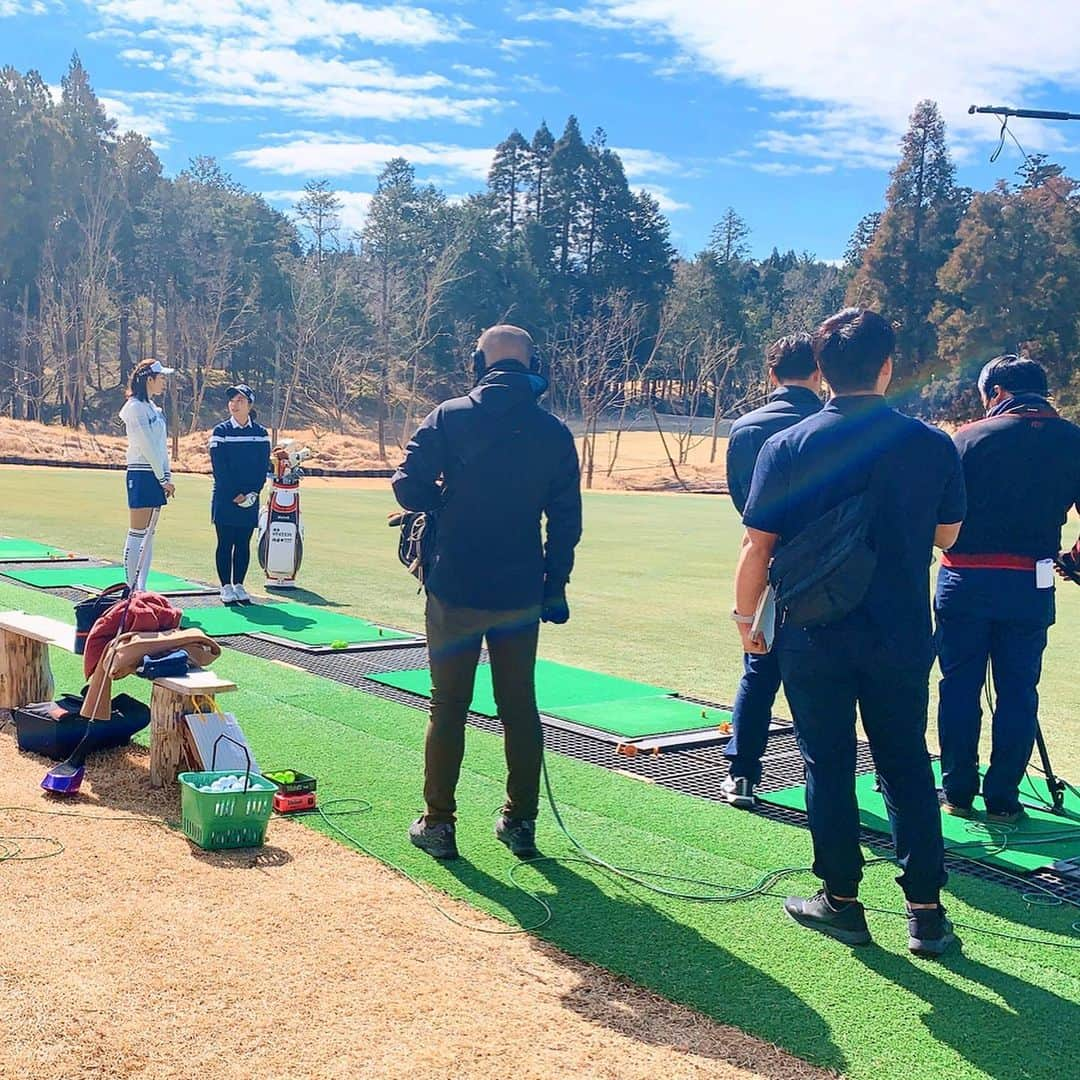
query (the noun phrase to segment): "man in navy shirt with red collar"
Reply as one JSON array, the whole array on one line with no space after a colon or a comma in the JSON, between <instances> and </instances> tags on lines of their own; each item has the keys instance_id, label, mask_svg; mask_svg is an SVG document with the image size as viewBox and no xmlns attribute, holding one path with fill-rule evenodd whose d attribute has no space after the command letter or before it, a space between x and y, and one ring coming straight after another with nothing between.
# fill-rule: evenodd
<instances>
[{"instance_id":1,"label":"man in navy shirt with red collar","mask_svg":"<svg viewBox=\"0 0 1080 1080\"><path fill-rule=\"evenodd\" d=\"M732 501L741 515L744 510L756 461L764 443L773 435L818 412L823 405L820 397L821 379L809 333L797 333L779 339L767 349L766 360L769 383L774 387L765 405L738 418L730 428L726 459L726 479ZM722 798L736 807L749 808L754 805L754 788L761 780L761 759L766 746L772 710L782 680L775 652L744 655L744 669L732 710L733 735L725 748L730 773L721 786Z\"/></svg>"},{"instance_id":2,"label":"man in navy shirt with red collar","mask_svg":"<svg viewBox=\"0 0 1080 1080\"><path fill-rule=\"evenodd\" d=\"M774 552L850 498L871 489L874 506L868 521L868 538L877 560L862 601L839 620L809 630L789 618L778 627L775 648L807 775L807 809L814 850L814 870L825 886L812 898L788 897L784 909L796 922L855 946L871 942L864 911L857 898L863 863L855 788L857 706L870 742L892 828L909 916L909 950L920 955L940 955L955 939L938 897L946 878L939 806L925 738L930 668L933 656L928 579L932 546L947 547L956 539L965 510L963 475L956 450L947 434L889 408L883 396L892 376L893 328L879 314L851 307L825 320L814 336L815 356L833 395L823 410L769 439L759 455L743 520L747 528L736 574L735 617L746 653L764 653L765 645L749 626Z\"/></svg>"},{"instance_id":3,"label":"man in navy shirt with red collar","mask_svg":"<svg viewBox=\"0 0 1080 1080\"><path fill-rule=\"evenodd\" d=\"M1080 565L1080 540L1070 552L1060 553L1061 531L1071 507L1080 507L1080 428L1060 417L1047 399L1048 385L1045 370L1034 360L1008 355L990 361L979 376L979 389L987 417L959 429L954 438L963 465L970 507L956 543L942 557L935 599L940 670L938 727L941 749L945 812L969 818L980 787L978 749L982 712L980 702L989 663L997 695L992 717L992 753L981 787L988 820L1011 824L1023 815L1018 792L1032 751L1037 727L1038 687L1048 628L1054 621L1054 559L1075 573Z\"/></svg>"}]
</instances>

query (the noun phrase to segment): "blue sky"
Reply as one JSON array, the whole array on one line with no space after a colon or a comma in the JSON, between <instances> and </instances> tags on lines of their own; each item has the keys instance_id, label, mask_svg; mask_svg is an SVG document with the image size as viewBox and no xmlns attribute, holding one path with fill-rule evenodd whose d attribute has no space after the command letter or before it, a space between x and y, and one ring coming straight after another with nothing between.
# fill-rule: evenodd
<instances>
[{"instance_id":1,"label":"blue sky","mask_svg":"<svg viewBox=\"0 0 1080 1080\"><path fill-rule=\"evenodd\" d=\"M727 205L734 206L750 225L753 254L763 256L775 245L838 259L860 215L879 207L907 117L918 98L933 97L942 107L962 182L982 188L1012 174L1022 157L1010 140L996 165L987 162L998 140L994 118L967 116L969 103L1080 110L1080 5L1036 0L1021 7L1012 0L829 0L606 0L548 5L511 0L503 5L447 0L413 4L324 0L0 0L0 63L38 71L56 85L76 48L113 117L150 137L170 174L196 154L213 154L237 178L286 210L307 180L328 177L343 196L347 226L358 227L381 164L400 153L451 195L481 188L493 146L515 126L529 137L544 118L557 137L569 113L576 114L586 135L599 125L622 154L632 185L652 190L669 216L676 245L687 254L699 249ZM1029 152L1044 150L1071 168L1080 132L1067 126L1015 120L1012 129Z\"/></svg>"}]
</instances>

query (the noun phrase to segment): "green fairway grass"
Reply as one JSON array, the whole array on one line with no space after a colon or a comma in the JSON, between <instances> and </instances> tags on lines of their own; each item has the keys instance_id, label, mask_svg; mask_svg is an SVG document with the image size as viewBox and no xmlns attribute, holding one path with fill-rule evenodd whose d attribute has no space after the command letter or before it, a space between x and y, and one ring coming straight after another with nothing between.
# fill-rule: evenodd
<instances>
[{"instance_id":1,"label":"green fairway grass","mask_svg":"<svg viewBox=\"0 0 1080 1080\"><path fill-rule=\"evenodd\" d=\"M736 630L727 617L732 605L732 580L742 527L729 499L724 496L585 494L584 534L568 593L572 620L564 627L543 627L539 652L545 658L626 678L649 682L730 705L743 664ZM289 598L332 606L346 614L413 631L423 631L423 603L414 581L396 560L397 534L386 526L386 513L396 507L391 492L311 486L301 488L306 537L300 591ZM119 558L128 524L123 472L29 468L0 470L5 496L5 533L111 558ZM1080 779L1080 679L1076 678L1072 647L1080 638L1080 588L1063 583L1058 586L1058 624L1051 631L1041 688L1041 717L1057 770L1074 780ZM154 554L154 568L202 580L213 580L213 532L209 520L209 477L179 475L176 498L163 512ZM248 587L259 587L261 579L254 559ZM1070 544L1078 528L1075 515L1066 526ZM789 716L782 697L775 711Z\"/></svg>"},{"instance_id":2,"label":"green fairway grass","mask_svg":"<svg viewBox=\"0 0 1080 1080\"><path fill-rule=\"evenodd\" d=\"M510 870L551 905L554 918L536 934L564 950L856 1080L1059 1080L1075 1073L1075 1034L1080 1028L1080 952L961 929L965 950L940 962L914 960L907 954L906 922L900 915L869 913L875 946L853 950L799 928L783 915L777 895L726 904L663 899L577 861L544 805L537 839L545 855L570 857L523 867L492 836L493 817L501 797L506 767L500 738L469 728L466 757L458 792L460 861L440 865L408 845L404 830L419 808L425 714L310 675L227 649L214 668L240 687L227 697L259 760L317 775L320 801L358 796L373 804L369 814L333 819L379 857L405 869L420 881L467 901L512 925L537 923L543 913L507 879ZM568 826L583 843L615 863L708 880L711 887L669 882L672 888L716 893L752 885L770 868L804 866L810 857L806 831L679 794L553 753L549 758L550 777ZM1077 911L1030 904L1016 890L954 874L944 898L955 921L999 932L1077 946L1080 936L1068 929ZM0 609L16 607L63 618L68 606L60 599L0 582ZM901 904L892 866L869 866L861 897L871 906L895 909ZM59 689L81 685L80 659L52 650ZM295 823L274 820L267 844L287 853ZM56 861L56 872L74 879L85 870L73 849ZM812 876L803 872L780 883L778 893L814 888ZM117 688L147 699L150 684L129 677ZM543 1046L527 1051L542 1073ZM303 823L336 835L317 817ZM41 796L36 789L25 794L29 805Z\"/></svg>"},{"instance_id":3,"label":"green fairway grass","mask_svg":"<svg viewBox=\"0 0 1080 1080\"><path fill-rule=\"evenodd\" d=\"M21 539L16 537L0 536L0 559L7 562L18 561L63 561L71 558L71 553L33 541Z\"/></svg>"}]
</instances>

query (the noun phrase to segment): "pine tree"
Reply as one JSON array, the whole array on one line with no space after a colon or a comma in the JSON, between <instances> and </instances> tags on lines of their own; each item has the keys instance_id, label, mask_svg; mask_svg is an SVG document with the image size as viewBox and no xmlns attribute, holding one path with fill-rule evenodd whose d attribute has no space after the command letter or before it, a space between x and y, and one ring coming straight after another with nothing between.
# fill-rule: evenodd
<instances>
[{"instance_id":1,"label":"pine tree","mask_svg":"<svg viewBox=\"0 0 1080 1080\"><path fill-rule=\"evenodd\" d=\"M873 306L899 324L895 360L898 374L897 385L909 380L936 357L936 335L929 316L937 299L937 276L956 242L956 230L963 210L964 194L955 185L955 170L947 150L944 125L936 103L924 100L916 107L903 140L901 158L892 173L884 212L848 291L848 302Z\"/></svg>"},{"instance_id":2,"label":"pine tree","mask_svg":"<svg viewBox=\"0 0 1080 1080\"><path fill-rule=\"evenodd\" d=\"M326 179L310 181L304 185L304 193L295 206L296 214L311 233L315 243L316 265L322 267L325 250L336 247L337 235L341 225L340 213L343 203Z\"/></svg>"},{"instance_id":3,"label":"pine tree","mask_svg":"<svg viewBox=\"0 0 1080 1080\"><path fill-rule=\"evenodd\" d=\"M539 222L543 222L547 205L549 173L551 157L555 146L555 140L545 121L543 121L535 133L531 145L532 161L531 170L533 219Z\"/></svg>"},{"instance_id":4,"label":"pine tree","mask_svg":"<svg viewBox=\"0 0 1080 1080\"><path fill-rule=\"evenodd\" d=\"M709 249L718 261L725 266L730 266L746 257L750 251L746 242L750 232L746 223L733 208L729 207L720 220L714 227L710 236Z\"/></svg>"},{"instance_id":5,"label":"pine tree","mask_svg":"<svg viewBox=\"0 0 1080 1080\"><path fill-rule=\"evenodd\" d=\"M507 237L511 239L523 224L522 204L527 204L527 193L534 166L531 147L518 130L514 129L508 137L496 147L494 158L488 176L488 191L496 200L497 213Z\"/></svg>"},{"instance_id":6,"label":"pine tree","mask_svg":"<svg viewBox=\"0 0 1080 1080\"><path fill-rule=\"evenodd\" d=\"M558 275L565 284L573 268L575 257L581 253L580 238L583 225L582 219L589 176L595 162L584 142L576 116L570 116L563 133L553 149L550 164L549 196L550 204L549 210L554 236Z\"/></svg>"},{"instance_id":7,"label":"pine tree","mask_svg":"<svg viewBox=\"0 0 1080 1080\"><path fill-rule=\"evenodd\" d=\"M874 211L866 214L859 220L848 242L844 256L844 266L850 269L858 269L861 265L866 251L872 243L882 219L882 212Z\"/></svg>"}]
</instances>

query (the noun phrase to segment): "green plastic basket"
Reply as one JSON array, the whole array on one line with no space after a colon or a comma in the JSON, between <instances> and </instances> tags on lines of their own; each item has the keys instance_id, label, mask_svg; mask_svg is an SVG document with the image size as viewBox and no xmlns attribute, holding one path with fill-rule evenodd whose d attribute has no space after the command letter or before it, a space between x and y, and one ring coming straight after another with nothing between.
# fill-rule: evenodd
<instances>
[{"instance_id":1,"label":"green plastic basket","mask_svg":"<svg viewBox=\"0 0 1080 1080\"><path fill-rule=\"evenodd\" d=\"M248 774L249 787L245 792L203 792L198 789L221 777L243 775L236 770L181 773L178 778L181 788L181 825L186 836L205 851L263 846L272 808L273 797L277 787L254 772Z\"/></svg>"}]
</instances>

